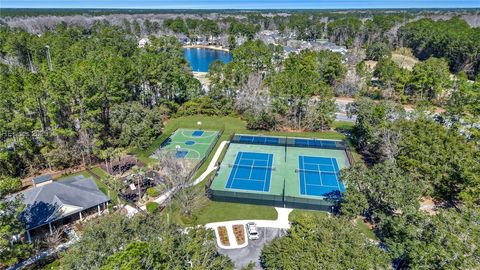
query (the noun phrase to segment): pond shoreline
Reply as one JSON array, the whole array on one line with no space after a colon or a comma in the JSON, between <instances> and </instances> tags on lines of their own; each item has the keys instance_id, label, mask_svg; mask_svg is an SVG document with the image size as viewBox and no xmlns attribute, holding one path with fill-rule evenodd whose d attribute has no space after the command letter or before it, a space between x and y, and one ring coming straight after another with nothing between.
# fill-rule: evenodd
<instances>
[{"instance_id":1,"label":"pond shoreline","mask_svg":"<svg viewBox=\"0 0 480 270\"><path fill-rule=\"evenodd\" d=\"M230 52L229 49L220 46L208 45L184 45L181 47L186 48L200 48L216 50L227 52Z\"/></svg>"}]
</instances>

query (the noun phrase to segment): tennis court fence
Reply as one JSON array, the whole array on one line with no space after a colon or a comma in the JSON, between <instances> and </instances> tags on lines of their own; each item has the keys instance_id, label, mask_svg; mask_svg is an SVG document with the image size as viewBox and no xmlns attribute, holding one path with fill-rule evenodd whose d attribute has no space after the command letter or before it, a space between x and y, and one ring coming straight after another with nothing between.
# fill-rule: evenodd
<instances>
[{"instance_id":1,"label":"tennis court fence","mask_svg":"<svg viewBox=\"0 0 480 270\"><path fill-rule=\"evenodd\" d=\"M224 131L224 129L223 129L219 131L207 150L205 155L192 169L189 174L187 179L192 180L193 177L201 166L206 162L210 155L212 151L218 142L219 137L220 138Z\"/></svg>"},{"instance_id":2,"label":"tennis court fence","mask_svg":"<svg viewBox=\"0 0 480 270\"><path fill-rule=\"evenodd\" d=\"M235 134L230 137L230 142L234 143L247 144L271 145L276 146L296 147L319 148L345 150L347 146L346 142L341 140L331 140L311 138L292 137L282 136L271 136L257 135L239 134Z\"/></svg>"},{"instance_id":3,"label":"tennis court fence","mask_svg":"<svg viewBox=\"0 0 480 270\"><path fill-rule=\"evenodd\" d=\"M211 199L217 201L240 203L271 206L276 207L281 207L306 209L326 211L330 212L338 203L338 197L325 197L322 199L305 198L299 197L289 196L285 194L285 190L283 190L282 194L254 193L228 190L214 190L209 188L216 174L215 172L208 181L205 187L207 196Z\"/></svg>"}]
</instances>

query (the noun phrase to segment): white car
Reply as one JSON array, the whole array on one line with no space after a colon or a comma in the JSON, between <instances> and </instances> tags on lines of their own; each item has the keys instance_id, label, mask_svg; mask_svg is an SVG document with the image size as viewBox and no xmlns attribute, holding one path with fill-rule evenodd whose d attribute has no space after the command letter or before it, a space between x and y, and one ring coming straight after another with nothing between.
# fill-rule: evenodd
<instances>
[{"instance_id":1,"label":"white car","mask_svg":"<svg viewBox=\"0 0 480 270\"><path fill-rule=\"evenodd\" d=\"M250 240L254 240L259 239L259 235L256 226L256 224L252 222L250 222L246 224L246 228L248 233L248 239Z\"/></svg>"}]
</instances>

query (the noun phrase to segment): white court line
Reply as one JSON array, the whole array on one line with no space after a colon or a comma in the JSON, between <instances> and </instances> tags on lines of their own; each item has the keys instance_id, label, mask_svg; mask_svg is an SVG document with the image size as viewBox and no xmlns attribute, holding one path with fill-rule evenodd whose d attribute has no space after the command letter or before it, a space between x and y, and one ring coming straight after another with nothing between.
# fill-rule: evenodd
<instances>
[{"instance_id":1,"label":"white court line","mask_svg":"<svg viewBox=\"0 0 480 270\"><path fill-rule=\"evenodd\" d=\"M187 145L185 142L187 141L171 141L170 144L184 144L188 146L193 146L191 145ZM198 144L201 145L209 145L212 143L206 143L194 142L196 143L192 145L194 145Z\"/></svg>"},{"instance_id":2,"label":"white court line","mask_svg":"<svg viewBox=\"0 0 480 270\"><path fill-rule=\"evenodd\" d=\"M265 169L264 182L263 187L263 191L265 191L265 184L267 180L268 169ZM270 160L270 154L268 154L267 163L267 168Z\"/></svg>"},{"instance_id":3,"label":"white court line","mask_svg":"<svg viewBox=\"0 0 480 270\"><path fill-rule=\"evenodd\" d=\"M311 186L325 187L329 187L336 188L336 186L324 185L309 184L306 185Z\"/></svg>"},{"instance_id":4,"label":"white court line","mask_svg":"<svg viewBox=\"0 0 480 270\"><path fill-rule=\"evenodd\" d=\"M339 191L341 191L340 185L339 184L339 180L337 174L335 173L337 185ZM330 159L330 160L333 167L335 170L335 167L333 163L333 158Z\"/></svg>"},{"instance_id":5,"label":"white court line","mask_svg":"<svg viewBox=\"0 0 480 270\"><path fill-rule=\"evenodd\" d=\"M274 160L275 160L275 156L273 154L269 154L269 159L270 161L270 156L272 157L271 164L272 165L268 167L273 168ZM272 169L270 169L270 179L268 191L270 191L272 182L271 176L272 178ZM267 176L268 172L268 170L266 173ZM268 166L268 163L267 164Z\"/></svg>"},{"instance_id":6,"label":"white court line","mask_svg":"<svg viewBox=\"0 0 480 270\"><path fill-rule=\"evenodd\" d=\"M304 184L304 193L307 194L307 179L305 174L303 174ZM306 157L302 156L302 165L304 171L305 169L305 158Z\"/></svg>"},{"instance_id":7,"label":"white court line","mask_svg":"<svg viewBox=\"0 0 480 270\"><path fill-rule=\"evenodd\" d=\"M225 188L231 188L236 177L236 174L238 170L238 166L236 169L235 167L235 171L233 175L233 178L230 184L230 187L228 187L228 181L230 178L229 176L229 179L227 179L227 187ZM242 158L243 152L240 152L239 162Z\"/></svg>"},{"instance_id":8,"label":"white court line","mask_svg":"<svg viewBox=\"0 0 480 270\"><path fill-rule=\"evenodd\" d=\"M251 179L241 178L235 178L235 180L248 181L265 182L264 181L264 180Z\"/></svg>"}]
</instances>

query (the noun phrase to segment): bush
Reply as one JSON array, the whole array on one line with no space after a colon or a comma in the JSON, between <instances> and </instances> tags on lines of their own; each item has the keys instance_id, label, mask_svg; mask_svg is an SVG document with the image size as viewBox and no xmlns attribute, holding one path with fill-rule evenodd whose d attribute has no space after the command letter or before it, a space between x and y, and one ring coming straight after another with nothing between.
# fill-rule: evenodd
<instances>
[{"instance_id":1,"label":"bush","mask_svg":"<svg viewBox=\"0 0 480 270\"><path fill-rule=\"evenodd\" d=\"M151 187L152 188L148 188L146 191L147 195L149 196L147 197L155 197L159 195L159 191L156 189Z\"/></svg>"},{"instance_id":2,"label":"bush","mask_svg":"<svg viewBox=\"0 0 480 270\"><path fill-rule=\"evenodd\" d=\"M155 202L148 202L146 205L146 209L148 213L152 214L156 212L159 207L159 204Z\"/></svg>"},{"instance_id":3,"label":"bush","mask_svg":"<svg viewBox=\"0 0 480 270\"><path fill-rule=\"evenodd\" d=\"M263 110L260 114L256 115L252 115L247 118L247 127L248 129L259 130L273 130L276 126L276 121L275 116Z\"/></svg>"},{"instance_id":4,"label":"bush","mask_svg":"<svg viewBox=\"0 0 480 270\"><path fill-rule=\"evenodd\" d=\"M219 113L219 112L215 106L215 103L211 98L207 97L200 97L202 98L193 99L189 101L186 102L179 107L177 112L177 116L202 115L206 115L211 116L220 114Z\"/></svg>"},{"instance_id":5,"label":"bush","mask_svg":"<svg viewBox=\"0 0 480 270\"><path fill-rule=\"evenodd\" d=\"M366 49L366 59L369 60L380 61L378 60L389 58L391 57L391 51L388 45L384 43L376 43L369 45Z\"/></svg>"}]
</instances>

